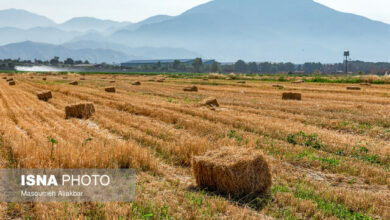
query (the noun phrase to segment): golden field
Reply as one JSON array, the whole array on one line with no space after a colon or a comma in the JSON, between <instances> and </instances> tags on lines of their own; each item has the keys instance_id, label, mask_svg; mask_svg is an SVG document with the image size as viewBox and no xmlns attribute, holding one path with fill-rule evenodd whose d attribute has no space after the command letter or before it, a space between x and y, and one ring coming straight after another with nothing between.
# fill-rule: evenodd
<instances>
[{"instance_id":1,"label":"golden field","mask_svg":"<svg viewBox=\"0 0 390 220\"><path fill-rule=\"evenodd\" d=\"M169 77L163 82L156 81L164 76L90 75L81 76L76 74L58 75L28 74L13 74L16 85L11 86L4 79L0 79L0 168L135 168L137 172L137 201L132 203L1 203L0 208L0 219L266 219L390 219L390 85L358 85L362 90L347 90L348 84L272 82L249 79L245 81L221 79L218 75L203 76L209 80L190 78L177 78ZM272 170L272 188L268 194L249 199L229 197L197 187L192 174L191 158L224 146L255 149L266 155ZM97 110L89 120L75 119L65 119L64 110L66 106L82 102L92 102ZM203 99L213 96L218 100L220 107L212 109L200 105ZM302 93L302 101L281 100L284 92ZM54 97L47 102L38 100L37 93L50 89ZM198 86L199 92L184 92L183 87ZM105 87L116 87L116 93L105 93ZM56 139L57 144L50 143L49 139ZM78 85L69 85L73 81L78 81ZM131 85L138 81L142 85ZM11 75L0 74L1 78Z\"/></svg>"}]
</instances>

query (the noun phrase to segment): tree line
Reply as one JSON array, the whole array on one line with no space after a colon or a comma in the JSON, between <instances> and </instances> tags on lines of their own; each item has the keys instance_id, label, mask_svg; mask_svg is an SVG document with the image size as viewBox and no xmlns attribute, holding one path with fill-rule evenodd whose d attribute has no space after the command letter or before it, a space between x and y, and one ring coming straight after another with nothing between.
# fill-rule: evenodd
<instances>
[{"instance_id":1,"label":"tree line","mask_svg":"<svg viewBox=\"0 0 390 220\"><path fill-rule=\"evenodd\" d=\"M274 74L279 73L302 74L319 74L323 73L328 74L343 74L345 69L345 63L323 64L319 62L307 62L303 64L296 64L289 62L282 62L278 63L268 62L246 62L242 60L239 60L234 63L221 63L215 62L211 64L205 64L201 58L197 58L191 63L184 63L179 60L176 60L172 63L164 63L159 62L155 64L135 66L133 67L120 67L117 65L113 65L104 63L100 64L96 64L96 66L103 66L108 69L139 72L181 72L204 73L229 73L260 74ZM14 70L14 67L20 65L40 65L63 66L72 66L82 64L90 64L88 60L73 60L72 58L68 58L62 61L57 56L49 60L44 61L35 59L35 61L15 59L8 59L0 60L0 69L7 70ZM390 73L390 63L384 62L380 62L376 63L372 62L356 61L350 61L348 64L348 70L353 73L368 74L381 74Z\"/></svg>"}]
</instances>

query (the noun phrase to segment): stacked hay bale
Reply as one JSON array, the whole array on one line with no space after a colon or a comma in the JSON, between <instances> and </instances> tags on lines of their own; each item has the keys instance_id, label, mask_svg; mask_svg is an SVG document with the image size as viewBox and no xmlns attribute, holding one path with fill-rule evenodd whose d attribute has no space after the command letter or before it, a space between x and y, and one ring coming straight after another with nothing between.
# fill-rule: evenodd
<instances>
[{"instance_id":1,"label":"stacked hay bale","mask_svg":"<svg viewBox=\"0 0 390 220\"><path fill-rule=\"evenodd\" d=\"M196 182L199 187L205 188L216 191L223 194L229 194L235 196L240 196L255 193L264 193L268 191L272 184L272 177L270 167L265 157L258 150L250 150L245 148L231 147L224 147L218 150L207 152L206 155L194 157L192 161L192 167Z\"/></svg>"},{"instance_id":2,"label":"stacked hay bale","mask_svg":"<svg viewBox=\"0 0 390 220\"><path fill-rule=\"evenodd\" d=\"M182 90L184 91L189 92L197 92L198 90L199 89L195 86L190 86L192 87L186 87Z\"/></svg>"},{"instance_id":3,"label":"stacked hay bale","mask_svg":"<svg viewBox=\"0 0 390 220\"><path fill-rule=\"evenodd\" d=\"M347 90L361 90L361 88L359 87L347 87Z\"/></svg>"},{"instance_id":4,"label":"stacked hay bale","mask_svg":"<svg viewBox=\"0 0 390 220\"><path fill-rule=\"evenodd\" d=\"M141 82L137 81L131 84L137 86L141 85Z\"/></svg>"},{"instance_id":5,"label":"stacked hay bale","mask_svg":"<svg viewBox=\"0 0 390 220\"><path fill-rule=\"evenodd\" d=\"M76 104L68 106L65 107L65 111L66 119L73 118L88 119L95 111L95 109L93 103L79 103L81 104Z\"/></svg>"},{"instance_id":6,"label":"stacked hay bale","mask_svg":"<svg viewBox=\"0 0 390 220\"><path fill-rule=\"evenodd\" d=\"M116 92L116 88L114 87L109 87L105 88L105 91L111 93L115 93Z\"/></svg>"},{"instance_id":7,"label":"stacked hay bale","mask_svg":"<svg viewBox=\"0 0 390 220\"><path fill-rule=\"evenodd\" d=\"M283 93L282 98L284 100L302 100L302 96L301 93Z\"/></svg>"},{"instance_id":8,"label":"stacked hay bale","mask_svg":"<svg viewBox=\"0 0 390 220\"><path fill-rule=\"evenodd\" d=\"M43 91L37 94L38 99L43 101L47 101L52 98L52 94L51 91Z\"/></svg>"},{"instance_id":9,"label":"stacked hay bale","mask_svg":"<svg viewBox=\"0 0 390 220\"><path fill-rule=\"evenodd\" d=\"M78 82L77 81L73 81L68 84L72 85L78 85Z\"/></svg>"}]
</instances>

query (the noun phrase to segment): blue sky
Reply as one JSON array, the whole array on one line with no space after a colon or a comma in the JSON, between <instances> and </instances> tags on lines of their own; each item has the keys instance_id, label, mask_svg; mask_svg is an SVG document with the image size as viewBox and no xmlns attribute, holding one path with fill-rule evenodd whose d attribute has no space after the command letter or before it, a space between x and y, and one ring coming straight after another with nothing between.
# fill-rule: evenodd
<instances>
[{"instance_id":1,"label":"blue sky","mask_svg":"<svg viewBox=\"0 0 390 220\"><path fill-rule=\"evenodd\" d=\"M177 15L197 5L205 3L211 0L0 0L0 9L5 9L12 8L23 9L46 16L58 22L63 22L73 17L87 16L120 21L132 21L134 22L142 20L151 16L160 14ZM340 11L353 13L365 16L375 20L379 20L390 24L390 0L314 0ZM293 2L298 0L290 0Z\"/></svg>"}]
</instances>

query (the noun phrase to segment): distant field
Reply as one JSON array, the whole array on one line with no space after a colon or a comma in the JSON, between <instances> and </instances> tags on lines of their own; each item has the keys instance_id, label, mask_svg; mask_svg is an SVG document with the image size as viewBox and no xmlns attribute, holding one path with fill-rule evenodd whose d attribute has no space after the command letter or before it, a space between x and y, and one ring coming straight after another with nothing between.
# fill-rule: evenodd
<instances>
[{"instance_id":1,"label":"distant field","mask_svg":"<svg viewBox=\"0 0 390 220\"><path fill-rule=\"evenodd\" d=\"M135 168L137 172L137 202L129 203L5 203L0 205L0 219L22 218L45 219L130 219L269 219L390 219L390 86L388 77L310 77L268 76L258 77L210 75L180 75L172 74L163 82L150 81L161 79L162 75L100 75L89 74L82 76L76 74L58 75L46 75L47 81L42 80L43 74L0 74L0 168ZM232 146L257 149L266 155L272 168L273 182L270 195L244 202L196 187L191 169L192 155L200 155L223 146ZM97 111L89 120L65 119L64 112L65 106L81 102L93 102ZM203 99L211 96L216 97L221 106L213 110L199 105ZM292 101L282 100L282 92L302 93L302 101ZM47 102L37 100L36 93L43 90L51 90L54 97ZM199 92L184 92L183 88L194 84L199 88ZM51 144L47 139L55 139L58 143L54 148L54 159L51 158ZM16 82L16 86L9 86L3 76L13 77ZM117 93L106 93L103 88L115 85ZM344 83L349 82L362 89L357 91L345 89L352 84ZM303 78L307 83L290 83ZM79 86L68 85L78 79ZM131 84L136 81L142 82L138 87ZM372 85L358 85L369 81Z\"/></svg>"}]
</instances>

